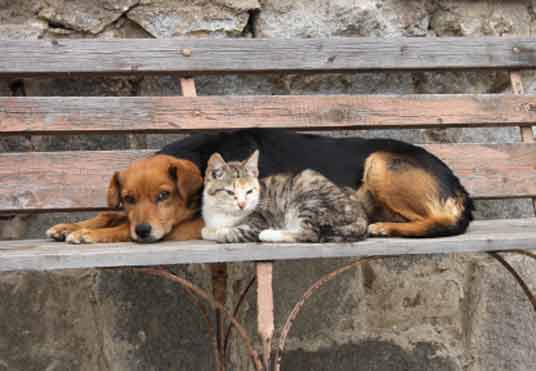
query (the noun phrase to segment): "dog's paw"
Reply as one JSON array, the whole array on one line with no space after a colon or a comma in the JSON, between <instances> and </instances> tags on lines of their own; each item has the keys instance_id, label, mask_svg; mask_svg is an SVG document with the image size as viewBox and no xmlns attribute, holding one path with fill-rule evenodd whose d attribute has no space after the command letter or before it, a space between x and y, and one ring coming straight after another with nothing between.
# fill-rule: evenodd
<instances>
[{"instance_id":1,"label":"dog's paw","mask_svg":"<svg viewBox=\"0 0 536 371\"><path fill-rule=\"evenodd\" d=\"M93 231L89 229L82 228L71 233L66 237L66 242L72 244L89 244L96 243L97 241L94 235L94 231Z\"/></svg>"},{"instance_id":2,"label":"dog's paw","mask_svg":"<svg viewBox=\"0 0 536 371\"><path fill-rule=\"evenodd\" d=\"M46 236L57 241L65 241L67 236L73 232L80 229L80 226L79 226L75 224L58 224L53 226L46 231Z\"/></svg>"},{"instance_id":3,"label":"dog's paw","mask_svg":"<svg viewBox=\"0 0 536 371\"><path fill-rule=\"evenodd\" d=\"M389 236L389 231L385 223L373 223L375 224L370 224L368 227L368 232L369 236Z\"/></svg>"}]
</instances>

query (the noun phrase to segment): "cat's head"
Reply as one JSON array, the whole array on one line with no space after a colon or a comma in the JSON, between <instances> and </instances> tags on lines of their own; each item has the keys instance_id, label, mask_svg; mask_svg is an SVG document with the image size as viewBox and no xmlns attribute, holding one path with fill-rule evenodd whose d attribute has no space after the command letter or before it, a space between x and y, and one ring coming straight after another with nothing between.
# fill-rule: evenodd
<instances>
[{"instance_id":1,"label":"cat's head","mask_svg":"<svg viewBox=\"0 0 536 371\"><path fill-rule=\"evenodd\" d=\"M243 161L239 162L226 162L219 153L213 153L208 162L204 180L204 202L208 202L212 205L225 210L230 213L237 214L247 214L252 212L256 207L259 201L260 195L260 186L258 176L259 175L258 164L259 153L257 149L250 157Z\"/></svg>"}]
</instances>

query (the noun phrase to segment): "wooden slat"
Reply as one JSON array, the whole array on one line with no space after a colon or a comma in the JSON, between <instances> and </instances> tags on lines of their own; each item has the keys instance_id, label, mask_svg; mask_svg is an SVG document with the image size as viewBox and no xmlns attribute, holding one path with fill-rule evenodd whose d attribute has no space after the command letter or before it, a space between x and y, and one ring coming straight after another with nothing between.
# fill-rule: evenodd
<instances>
[{"instance_id":1,"label":"wooden slat","mask_svg":"<svg viewBox=\"0 0 536 371\"><path fill-rule=\"evenodd\" d=\"M536 96L474 95L416 95L400 96L360 95L356 96L230 96L188 97L0 97L0 134L44 134L130 132L176 132L192 130L216 130L236 128L269 127L284 127L309 130L314 129L359 128L363 129L404 127L465 126L515 126L536 124Z\"/></svg>"},{"instance_id":2,"label":"wooden slat","mask_svg":"<svg viewBox=\"0 0 536 371\"><path fill-rule=\"evenodd\" d=\"M504 250L513 249L536 249L536 219L476 221L471 224L468 233L453 237L428 239L372 238L357 243L335 244L296 244L290 243L258 244L254 243L234 244L219 244L207 241L165 242L154 244L115 243L80 246L75 246L62 243L39 240L0 241L0 271L31 270L46 270L76 268L132 266L247 261L282 260L313 258L358 257L377 255L387 256L413 254L437 254Z\"/></svg>"},{"instance_id":3,"label":"wooden slat","mask_svg":"<svg viewBox=\"0 0 536 371\"><path fill-rule=\"evenodd\" d=\"M105 191L112 172L126 167L130 161L151 153L146 151L81 151L79 152L57 152L9 153L0 155L0 211L39 211L70 209L101 208L105 207ZM431 144L424 146L447 162L453 169L473 196L480 198L507 198L536 196L536 146L532 144Z\"/></svg>"},{"instance_id":4,"label":"wooden slat","mask_svg":"<svg viewBox=\"0 0 536 371\"><path fill-rule=\"evenodd\" d=\"M512 92L516 95L523 95L525 94L522 80L520 71L510 71L510 77L512 88ZM522 142L529 143L534 143L535 141L533 131L531 126L521 126L520 131ZM533 209L533 213L536 214L536 198L532 198Z\"/></svg>"},{"instance_id":5,"label":"wooden slat","mask_svg":"<svg viewBox=\"0 0 536 371\"><path fill-rule=\"evenodd\" d=\"M108 183L113 172L127 167L130 162L147 154L152 151L80 151L78 152L45 152L9 153L0 155L0 211L10 210L55 209L60 210L97 209L106 207L106 191Z\"/></svg>"},{"instance_id":6,"label":"wooden slat","mask_svg":"<svg viewBox=\"0 0 536 371\"><path fill-rule=\"evenodd\" d=\"M536 40L528 38L480 37L476 38L361 38L303 39L133 39L113 40L0 40L0 76L19 76L73 74L131 74L154 73L193 74L259 72L300 72L379 70L507 68L523 69L536 67Z\"/></svg>"}]
</instances>

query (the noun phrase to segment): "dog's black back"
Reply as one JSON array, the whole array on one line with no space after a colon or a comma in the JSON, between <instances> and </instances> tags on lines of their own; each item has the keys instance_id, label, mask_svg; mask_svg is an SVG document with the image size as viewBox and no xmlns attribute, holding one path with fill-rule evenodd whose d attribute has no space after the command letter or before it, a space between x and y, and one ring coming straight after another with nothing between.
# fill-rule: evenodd
<instances>
[{"instance_id":1,"label":"dog's black back","mask_svg":"<svg viewBox=\"0 0 536 371\"><path fill-rule=\"evenodd\" d=\"M204 174L211 153L218 152L228 161L244 160L257 148L260 152L260 177L281 173L294 173L309 168L318 171L340 186L358 187L361 182L365 160L371 153L379 151L404 154L415 161L414 166L420 167L432 173L439 178L439 183L447 185L444 190L447 194L449 188L458 188L459 182L450 169L440 160L422 148L400 141L387 139L339 138L316 135L296 133L282 129L248 129L232 132L213 134L195 134L167 145L159 153L188 159L194 162Z\"/></svg>"},{"instance_id":2,"label":"dog's black back","mask_svg":"<svg viewBox=\"0 0 536 371\"><path fill-rule=\"evenodd\" d=\"M413 237L445 236L463 233L472 219L473 204L468 194L457 178L446 164L423 148L400 141L387 139L339 138L316 135L296 133L282 129L248 129L225 133L193 135L165 146L159 153L192 160L204 174L209 157L215 152L219 152L228 161L244 160L257 148L260 152L260 177L281 173L295 173L305 169L314 169L327 177L339 186L346 186L356 189L361 186L366 160L371 154L381 152L399 155L405 160L403 165L423 170L437 180L437 192L440 200L445 201L451 199L460 200L462 213L454 221L433 225L422 232L407 235ZM388 165L395 169L397 164L393 163Z\"/></svg>"}]
</instances>

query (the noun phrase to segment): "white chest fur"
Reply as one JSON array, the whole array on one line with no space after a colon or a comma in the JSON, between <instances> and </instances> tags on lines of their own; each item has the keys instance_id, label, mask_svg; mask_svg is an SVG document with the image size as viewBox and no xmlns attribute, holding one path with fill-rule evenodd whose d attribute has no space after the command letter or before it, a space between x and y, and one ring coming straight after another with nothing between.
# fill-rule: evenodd
<instances>
[{"instance_id":1,"label":"white chest fur","mask_svg":"<svg viewBox=\"0 0 536 371\"><path fill-rule=\"evenodd\" d=\"M247 212L241 212L237 210L233 212L222 206L216 202L212 202L211 198L205 197L204 198L202 210L202 214L205 224L209 228L216 228L233 227L239 225L240 223L248 214Z\"/></svg>"}]
</instances>

